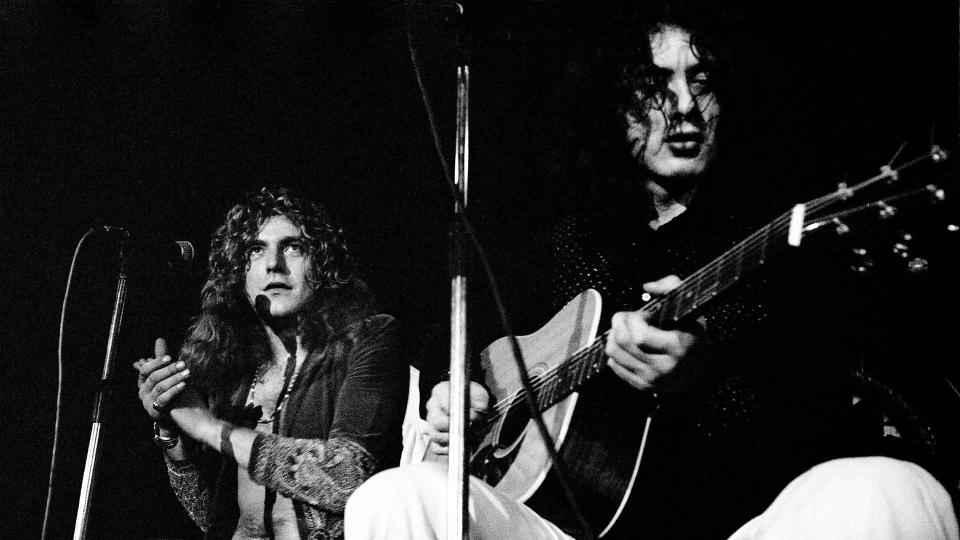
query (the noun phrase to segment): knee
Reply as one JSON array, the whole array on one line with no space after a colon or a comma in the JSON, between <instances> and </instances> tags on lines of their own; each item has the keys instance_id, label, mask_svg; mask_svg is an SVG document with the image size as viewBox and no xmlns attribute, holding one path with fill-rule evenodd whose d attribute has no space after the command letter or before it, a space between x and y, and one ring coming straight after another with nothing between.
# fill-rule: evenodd
<instances>
[{"instance_id":1,"label":"knee","mask_svg":"<svg viewBox=\"0 0 960 540\"><path fill-rule=\"evenodd\" d=\"M430 500L444 494L444 482L441 470L429 463L424 463L385 470L376 474L360 485L348 499L345 510L345 519L349 521L366 521L375 516L382 517L396 507L413 505L430 506Z\"/></svg>"},{"instance_id":2,"label":"knee","mask_svg":"<svg viewBox=\"0 0 960 540\"><path fill-rule=\"evenodd\" d=\"M345 510L345 516L356 516L376 513L378 509L400 496L398 492L404 488L403 473L400 469L396 468L382 471L374 475L361 484L348 499Z\"/></svg>"},{"instance_id":3,"label":"knee","mask_svg":"<svg viewBox=\"0 0 960 540\"><path fill-rule=\"evenodd\" d=\"M910 501L916 498L945 497L949 500L949 496L936 479L920 466L913 463L880 456L837 459L818 465L802 476L808 476L813 484L828 488L825 492L843 493L858 500L865 501L880 498L887 501L892 494L902 495L907 494L912 496L902 498Z\"/></svg>"},{"instance_id":4,"label":"knee","mask_svg":"<svg viewBox=\"0 0 960 540\"><path fill-rule=\"evenodd\" d=\"M820 498L816 505L822 512L826 506L834 513L842 513L847 522L863 522L864 530L874 531L873 538L913 537L934 538L957 538L957 524L950 495L942 485L928 472L917 464L886 457L875 456L833 460L814 467L796 480L807 483L806 490L809 496ZM904 534L881 534L880 530L897 530Z\"/></svg>"}]
</instances>

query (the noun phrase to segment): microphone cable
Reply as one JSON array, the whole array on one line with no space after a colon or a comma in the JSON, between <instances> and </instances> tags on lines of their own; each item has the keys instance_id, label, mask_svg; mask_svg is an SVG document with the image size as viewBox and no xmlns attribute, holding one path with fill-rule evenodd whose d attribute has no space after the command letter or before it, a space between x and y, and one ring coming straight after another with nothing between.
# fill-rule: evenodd
<instances>
[{"instance_id":1,"label":"microphone cable","mask_svg":"<svg viewBox=\"0 0 960 540\"><path fill-rule=\"evenodd\" d=\"M41 539L46 539L48 535L49 520L50 514L59 439L63 384L63 347L65 328L65 321L68 303L76 264L81 247L90 235L96 232L113 230L108 227L91 227L78 241L73 254L69 270L62 304L59 328L57 356L57 385L53 437L48 482L47 494L41 535Z\"/></svg>"},{"instance_id":2,"label":"microphone cable","mask_svg":"<svg viewBox=\"0 0 960 540\"><path fill-rule=\"evenodd\" d=\"M591 540L595 538L576 501L566 473L566 467L556 450L554 442L544 423L536 404L536 400L518 341L511 328L507 311L502 300L496 278L487 258L485 252L464 212L455 212L480 261L485 276L489 284L502 327L510 342L513 354L521 380L530 414L535 423L547 449L563 492L585 539ZM412 66L424 104L434 145L440 160L444 177L454 199L459 208L466 208L459 190L452 179L448 163L443 152L436 120L422 77L419 61L413 41L412 24L407 14L415 0L405 0L404 28Z\"/></svg>"}]
</instances>

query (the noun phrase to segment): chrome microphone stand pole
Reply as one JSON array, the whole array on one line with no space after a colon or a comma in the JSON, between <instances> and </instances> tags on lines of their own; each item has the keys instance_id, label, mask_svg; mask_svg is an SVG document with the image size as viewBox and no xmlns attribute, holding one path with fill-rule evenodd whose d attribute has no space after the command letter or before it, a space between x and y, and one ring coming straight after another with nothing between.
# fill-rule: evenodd
<instances>
[{"instance_id":1,"label":"chrome microphone stand pole","mask_svg":"<svg viewBox=\"0 0 960 540\"><path fill-rule=\"evenodd\" d=\"M455 201L454 217L451 227L450 244L451 291L450 364L449 377L450 387L450 418L447 499L448 503L447 522L447 540L467 539L469 535L469 523L467 505L469 494L468 454L466 447L466 438L469 409L469 376L470 372L467 345L467 291L466 260L467 247L465 243L463 221L466 209L468 188L469 138L469 69L465 47L462 41L461 28L457 28L457 103L454 176L457 197ZM458 3L461 19L463 14L463 7Z\"/></svg>"},{"instance_id":2,"label":"chrome microphone stand pole","mask_svg":"<svg viewBox=\"0 0 960 540\"><path fill-rule=\"evenodd\" d=\"M130 233L122 228L119 259L119 274L102 375L94 404L91 429L76 521L73 540L83 540L86 535L101 446L100 442L102 419L106 406L116 354L117 340L119 333L126 301L127 283L124 249Z\"/></svg>"}]
</instances>

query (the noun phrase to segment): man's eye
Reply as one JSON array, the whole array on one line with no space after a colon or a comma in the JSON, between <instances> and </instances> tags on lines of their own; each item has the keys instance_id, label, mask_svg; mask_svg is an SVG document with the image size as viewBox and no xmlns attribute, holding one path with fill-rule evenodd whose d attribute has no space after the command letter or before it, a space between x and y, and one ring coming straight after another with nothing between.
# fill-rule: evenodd
<instances>
[{"instance_id":1,"label":"man's eye","mask_svg":"<svg viewBox=\"0 0 960 540\"><path fill-rule=\"evenodd\" d=\"M656 73L652 74L648 74L642 78L638 89L645 94L650 95L664 91L667 88L669 79L667 75L660 73Z\"/></svg>"},{"instance_id":2,"label":"man's eye","mask_svg":"<svg viewBox=\"0 0 960 540\"><path fill-rule=\"evenodd\" d=\"M695 95L702 95L712 91L712 80L708 73L702 72L695 75L690 81L689 85L691 93Z\"/></svg>"},{"instance_id":3,"label":"man's eye","mask_svg":"<svg viewBox=\"0 0 960 540\"><path fill-rule=\"evenodd\" d=\"M298 254L304 254L304 246L299 243L291 243L286 246L285 250L287 253Z\"/></svg>"},{"instance_id":4,"label":"man's eye","mask_svg":"<svg viewBox=\"0 0 960 540\"><path fill-rule=\"evenodd\" d=\"M259 256L264 253L264 248L261 246L255 246L248 249L247 254L250 258Z\"/></svg>"}]
</instances>

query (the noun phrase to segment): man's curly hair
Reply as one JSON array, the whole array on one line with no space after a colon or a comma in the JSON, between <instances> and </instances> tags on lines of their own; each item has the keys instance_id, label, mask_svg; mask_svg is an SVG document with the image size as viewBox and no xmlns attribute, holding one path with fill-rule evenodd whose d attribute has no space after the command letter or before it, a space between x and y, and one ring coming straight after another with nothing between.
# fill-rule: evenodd
<instances>
[{"instance_id":1,"label":"man's curly hair","mask_svg":"<svg viewBox=\"0 0 960 540\"><path fill-rule=\"evenodd\" d=\"M190 366L193 381L207 390L223 388L255 370L266 349L266 335L245 293L245 278L249 263L248 253L261 228L270 218L282 216L299 228L310 259L306 279L315 292L310 302L299 315L300 332L310 343L319 343L342 330L344 326L375 311L374 301L366 285L357 275L357 270L347 248L342 229L336 228L321 205L295 196L286 188L263 188L229 210L225 222L216 230L211 239L208 271L209 275L202 290L201 313L191 327L180 351L180 358Z\"/></svg>"},{"instance_id":2,"label":"man's curly hair","mask_svg":"<svg viewBox=\"0 0 960 540\"><path fill-rule=\"evenodd\" d=\"M740 53L731 34L736 27L736 15L727 15L722 0L650 0L642 2L614 1L599 7L582 33L582 42L571 63L574 83L569 91L575 92L577 108L570 110L568 143L560 145L553 173L561 180L557 185L568 186L584 197L561 197L560 204L575 207L582 202L598 205L608 211L619 209L633 217L639 208L647 212L647 195L641 183L637 182L638 164L630 151L631 145L625 135L628 115L643 120L651 110L663 113L668 126L676 120L666 117L666 104L676 97L667 88L654 63L650 37L672 26L689 32L691 48L708 76L707 83L695 97L702 108L708 100L718 100L722 105L724 148L731 148L731 124L736 124L741 110L742 82L738 82L736 66Z\"/></svg>"},{"instance_id":3,"label":"man's curly hair","mask_svg":"<svg viewBox=\"0 0 960 540\"><path fill-rule=\"evenodd\" d=\"M690 45L701 66L710 76L709 86L702 95L721 95L725 106L731 77L729 38L722 33L726 23L721 23L719 13L709 2L698 1L666 0L644 2L616 20L600 40L597 52L600 66L599 84L614 108L641 118L650 110L663 110L664 104L673 97L665 86L665 81L659 80L654 74L653 52L651 48L650 37L670 27L680 28L690 33Z\"/></svg>"}]
</instances>

